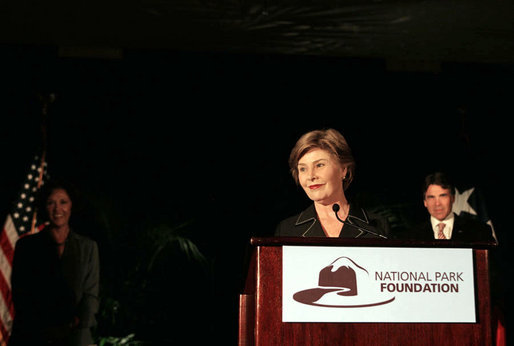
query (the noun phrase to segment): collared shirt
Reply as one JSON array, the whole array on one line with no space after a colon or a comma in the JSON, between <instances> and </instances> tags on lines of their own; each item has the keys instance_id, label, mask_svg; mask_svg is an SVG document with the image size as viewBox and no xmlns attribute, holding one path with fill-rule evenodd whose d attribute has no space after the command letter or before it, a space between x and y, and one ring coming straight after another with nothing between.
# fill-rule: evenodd
<instances>
[{"instance_id":1,"label":"collared shirt","mask_svg":"<svg viewBox=\"0 0 514 346\"><path fill-rule=\"evenodd\" d=\"M438 239L439 229L438 224L442 222L446 225L445 226L443 230L444 236L445 234L446 239L451 239L454 222L455 218L454 219L454 214L452 211L445 219L441 221L437 219L432 216L430 218L435 239Z\"/></svg>"},{"instance_id":2,"label":"collared shirt","mask_svg":"<svg viewBox=\"0 0 514 346\"><path fill-rule=\"evenodd\" d=\"M339 238L378 238L381 236L388 237L389 231L389 225L386 219L381 216L364 210L363 208L350 204L349 214L342 228ZM304 211L297 215L282 220L277 226L275 232L275 236L306 237L326 237L320 222L318 220L314 204L310 204ZM377 233L376 235L365 231L367 230ZM353 225L358 227L351 227Z\"/></svg>"}]
</instances>

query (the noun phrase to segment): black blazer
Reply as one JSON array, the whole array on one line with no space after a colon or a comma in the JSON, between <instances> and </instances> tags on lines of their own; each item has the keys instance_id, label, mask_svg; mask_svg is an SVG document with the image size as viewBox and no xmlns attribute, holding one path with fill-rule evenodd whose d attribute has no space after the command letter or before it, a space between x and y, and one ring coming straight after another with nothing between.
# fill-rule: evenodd
<instances>
[{"instance_id":1,"label":"black blazer","mask_svg":"<svg viewBox=\"0 0 514 346\"><path fill-rule=\"evenodd\" d=\"M476 241L489 241L496 242L493 236L491 227L485 223L470 217L461 216L454 214L454 222L451 240L471 242ZM406 233L404 237L408 239L421 240L435 240L432 225L429 219L414 227L411 231Z\"/></svg>"},{"instance_id":2,"label":"black blazer","mask_svg":"<svg viewBox=\"0 0 514 346\"><path fill-rule=\"evenodd\" d=\"M299 214L282 220L277 226L275 232L275 236L302 237L326 237L317 216L313 203L309 207ZM366 211L365 209L350 204L349 215L345 221L366 230L388 237L390 228L386 219L382 217ZM377 236L358 229L344 223L339 238L381 238Z\"/></svg>"}]
</instances>

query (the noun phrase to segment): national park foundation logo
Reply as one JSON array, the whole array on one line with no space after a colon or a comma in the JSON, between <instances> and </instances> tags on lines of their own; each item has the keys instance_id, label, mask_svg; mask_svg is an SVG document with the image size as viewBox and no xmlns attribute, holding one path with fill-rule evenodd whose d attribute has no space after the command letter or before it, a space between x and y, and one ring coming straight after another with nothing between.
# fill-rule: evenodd
<instances>
[{"instance_id":1,"label":"national park foundation logo","mask_svg":"<svg viewBox=\"0 0 514 346\"><path fill-rule=\"evenodd\" d=\"M298 302L309 305L325 307L348 308L369 307L381 305L390 303L395 300L395 297L376 288L376 283L372 281L367 270L356 263L348 257L343 256L336 259L330 264L322 269L319 274L318 287L308 289L297 292L293 295L293 299Z\"/></svg>"}]
</instances>

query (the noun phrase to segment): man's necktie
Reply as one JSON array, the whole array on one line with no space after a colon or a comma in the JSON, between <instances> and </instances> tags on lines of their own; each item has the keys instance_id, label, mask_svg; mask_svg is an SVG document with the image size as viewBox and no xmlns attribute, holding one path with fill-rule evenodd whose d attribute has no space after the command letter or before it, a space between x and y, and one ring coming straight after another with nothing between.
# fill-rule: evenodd
<instances>
[{"instance_id":1,"label":"man's necktie","mask_svg":"<svg viewBox=\"0 0 514 346\"><path fill-rule=\"evenodd\" d=\"M439 239L446 239L445 234L444 236L443 230L445 226L445 223L440 223L437 225L439 229L438 238Z\"/></svg>"}]
</instances>

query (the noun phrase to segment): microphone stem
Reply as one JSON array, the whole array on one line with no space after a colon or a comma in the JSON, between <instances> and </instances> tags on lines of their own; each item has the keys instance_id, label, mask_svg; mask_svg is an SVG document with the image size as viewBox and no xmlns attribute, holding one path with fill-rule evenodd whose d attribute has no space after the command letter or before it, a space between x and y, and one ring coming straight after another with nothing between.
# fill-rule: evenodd
<instances>
[{"instance_id":1,"label":"microphone stem","mask_svg":"<svg viewBox=\"0 0 514 346\"><path fill-rule=\"evenodd\" d=\"M337 219L344 225L347 225L355 228L363 232L371 234L382 238L386 239L388 238L384 236L375 232L362 228L349 222L346 222L339 218L338 212L340 208L338 204L334 204L333 206L333 210Z\"/></svg>"}]
</instances>

